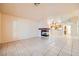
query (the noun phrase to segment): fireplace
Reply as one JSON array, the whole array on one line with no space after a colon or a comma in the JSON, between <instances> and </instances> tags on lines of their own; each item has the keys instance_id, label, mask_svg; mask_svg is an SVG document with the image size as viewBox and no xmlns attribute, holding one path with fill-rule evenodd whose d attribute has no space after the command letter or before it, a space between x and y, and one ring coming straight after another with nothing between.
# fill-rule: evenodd
<instances>
[{"instance_id":1,"label":"fireplace","mask_svg":"<svg viewBox=\"0 0 79 59\"><path fill-rule=\"evenodd\" d=\"M39 28L40 31L41 29L41 36L48 37L49 35L49 30L51 29L47 28Z\"/></svg>"}]
</instances>

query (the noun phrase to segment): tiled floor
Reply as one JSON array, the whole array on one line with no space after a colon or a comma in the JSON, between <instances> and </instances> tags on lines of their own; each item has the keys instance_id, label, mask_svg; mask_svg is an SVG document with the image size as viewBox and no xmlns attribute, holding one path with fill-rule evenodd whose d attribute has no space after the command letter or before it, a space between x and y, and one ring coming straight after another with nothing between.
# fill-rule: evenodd
<instances>
[{"instance_id":1,"label":"tiled floor","mask_svg":"<svg viewBox=\"0 0 79 59\"><path fill-rule=\"evenodd\" d=\"M26 39L18 41L7 43L0 45L0 55L3 56L78 56L79 54L79 42L78 38L72 38L68 36L65 36L61 37L51 37L53 38L48 37L50 38L46 37L48 38L42 37L37 37L29 39Z\"/></svg>"}]
</instances>

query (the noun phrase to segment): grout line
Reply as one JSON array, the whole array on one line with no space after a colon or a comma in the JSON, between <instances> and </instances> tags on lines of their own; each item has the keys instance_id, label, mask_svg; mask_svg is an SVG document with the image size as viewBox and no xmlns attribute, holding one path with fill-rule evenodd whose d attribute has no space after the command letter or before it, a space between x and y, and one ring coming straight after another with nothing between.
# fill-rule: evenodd
<instances>
[{"instance_id":1,"label":"grout line","mask_svg":"<svg viewBox=\"0 0 79 59\"><path fill-rule=\"evenodd\" d=\"M50 49L46 49L48 50L43 54L44 57L49 50L50 52L50 50L52 47Z\"/></svg>"},{"instance_id":2,"label":"grout line","mask_svg":"<svg viewBox=\"0 0 79 59\"><path fill-rule=\"evenodd\" d=\"M66 45L66 43L60 50L58 54L56 55L59 56L60 52L63 50Z\"/></svg>"},{"instance_id":3,"label":"grout line","mask_svg":"<svg viewBox=\"0 0 79 59\"><path fill-rule=\"evenodd\" d=\"M72 57L73 45L73 40L72 38L71 49L71 55Z\"/></svg>"},{"instance_id":4,"label":"grout line","mask_svg":"<svg viewBox=\"0 0 79 59\"><path fill-rule=\"evenodd\" d=\"M65 46L63 46L58 53L57 55L58 57L60 53L64 48Z\"/></svg>"},{"instance_id":5,"label":"grout line","mask_svg":"<svg viewBox=\"0 0 79 59\"><path fill-rule=\"evenodd\" d=\"M63 48L61 48L57 55L58 57L60 53Z\"/></svg>"}]
</instances>

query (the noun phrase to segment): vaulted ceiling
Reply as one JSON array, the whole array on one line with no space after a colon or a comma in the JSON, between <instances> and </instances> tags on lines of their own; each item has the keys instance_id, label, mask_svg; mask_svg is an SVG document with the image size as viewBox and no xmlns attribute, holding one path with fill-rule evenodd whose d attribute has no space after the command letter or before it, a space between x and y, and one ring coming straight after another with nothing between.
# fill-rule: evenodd
<instances>
[{"instance_id":1,"label":"vaulted ceiling","mask_svg":"<svg viewBox=\"0 0 79 59\"><path fill-rule=\"evenodd\" d=\"M15 3L8 3L10 4L7 3L5 4L0 4L0 10L1 12L13 15L23 17L29 19L39 19L43 17L47 17L52 16L54 17L61 16L69 14L71 14L77 10L79 10L79 4L72 4L64 3L66 4L62 3L64 4L60 3L41 3L37 6L36 6L32 3L19 3L13 4Z\"/></svg>"}]
</instances>

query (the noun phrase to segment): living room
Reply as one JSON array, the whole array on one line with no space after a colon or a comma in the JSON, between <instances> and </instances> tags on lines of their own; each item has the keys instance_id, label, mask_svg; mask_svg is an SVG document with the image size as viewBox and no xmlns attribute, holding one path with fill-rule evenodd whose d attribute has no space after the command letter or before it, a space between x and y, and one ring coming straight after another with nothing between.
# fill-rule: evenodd
<instances>
[{"instance_id":1,"label":"living room","mask_svg":"<svg viewBox=\"0 0 79 59\"><path fill-rule=\"evenodd\" d=\"M78 46L79 42L78 38L79 39L78 35L79 35L79 4L71 3L63 4L65 3L1 3L0 6L0 47L1 45L0 53L1 51L0 55L3 56L23 56L21 55L28 56L42 56L40 55L45 56L67 56L65 55L70 56L79 55L78 48L79 48ZM41 30L38 29L42 28L41 29ZM48 28L48 32L47 30ZM77 50L77 54L76 52ZM46 32L43 32L44 31Z\"/></svg>"}]
</instances>

